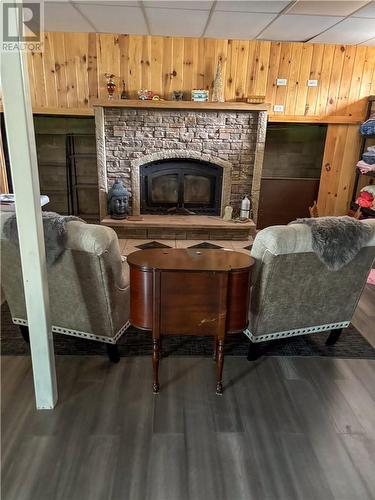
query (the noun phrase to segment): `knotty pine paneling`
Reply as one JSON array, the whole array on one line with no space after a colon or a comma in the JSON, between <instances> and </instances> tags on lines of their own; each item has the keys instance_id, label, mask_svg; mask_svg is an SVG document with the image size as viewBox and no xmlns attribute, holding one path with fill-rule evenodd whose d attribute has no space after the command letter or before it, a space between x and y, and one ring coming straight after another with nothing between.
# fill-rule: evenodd
<instances>
[{"instance_id":1,"label":"knotty pine paneling","mask_svg":"<svg viewBox=\"0 0 375 500\"><path fill-rule=\"evenodd\" d=\"M216 70L217 60L221 59L226 101L232 101L252 95L265 95L270 106L270 120L275 121L329 121L318 201L320 215L341 215L346 213L349 205L354 174L354 167L359 151L358 125L348 125L353 119L362 120L365 114L367 97L375 92L375 47L236 40L225 40L84 33L45 33L45 49L42 54L28 53L28 64L32 102L35 111L57 114L92 114L91 102L99 98L106 98L106 72L115 74L119 93L123 79L130 98L136 98L138 88L149 88L169 100L172 91L182 89L188 98L192 88L211 89ZM276 78L287 78L288 86L276 87ZM318 87L307 87L307 79L318 79ZM283 104L284 112L273 113L274 104Z\"/></svg>"},{"instance_id":2,"label":"knotty pine paneling","mask_svg":"<svg viewBox=\"0 0 375 500\"><path fill-rule=\"evenodd\" d=\"M331 124L328 126L320 181L320 186L317 204L319 216L333 215L336 216L347 214L350 206L355 174L355 166L358 160L360 148L360 134L356 125L339 125Z\"/></svg>"},{"instance_id":3,"label":"knotty pine paneling","mask_svg":"<svg viewBox=\"0 0 375 500\"><path fill-rule=\"evenodd\" d=\"M225 96L228 101L245 98L249 95L265 95L267 103L271 104L270 115L278 119L282 117L303 117L307 120L326 116L363 118L367 96L375 93L375 47L274 42L251 40L226 40L83 33L45 33L45 51L40 54L28 54L32 101L35 108L62 109L80 112L90 108L90 101L106 96L105 72L115 73L119 92L122 79L126 82L129 97L135 98L138 89L147 88L159 93L168 100L172 91L182 89L188 97L192 88L204 88L211 89L218 59L222 61ZM287 87L276 87L276 78L285 78L289 81ZM274 114L272 110L275 104L284 104L284 112ZM318 87L307 87L308 78L320 80Z\"/></svg>"}]
</instances>

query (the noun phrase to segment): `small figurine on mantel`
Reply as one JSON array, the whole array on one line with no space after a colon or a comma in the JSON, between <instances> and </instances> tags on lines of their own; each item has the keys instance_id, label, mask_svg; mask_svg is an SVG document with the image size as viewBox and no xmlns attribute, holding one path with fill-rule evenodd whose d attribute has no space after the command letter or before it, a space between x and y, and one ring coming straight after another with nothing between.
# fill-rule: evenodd
<instances>
[{"instance_id":1,"label":"small figurine on mantel","mask_svg":"<svg viewBox=\"0 0 375 500\"><path fill-rule=\"evenodd\" d=\"M172 92L172 100L177 101L182 101L184 96L184 92L181 90L176 90Z\"/></svg>"},{"instance_id":2,"label":"small figurine on mantel","mask_svg":"<svg viewBox=\"0 0 375 500\"><path fill-rule=\"evenodd\" d=\"M107 200L108 208L108 214L114 219L124 219L127 217L129 208L129 199L130 195L128 191L125 187L120 179L116 179L113 185L108 192Z\"/></svg>"},{"instance_id":3,"label":"small figurine on mantel","mask_svg":"<svg viewBox=\"0 0 375 500\"><path fill-rule=\"evenodd\" d=\"M232 220L233 210L233 208L229 205L224 208L224 212L223 219L224 221L228 221Z\"/></svg>"},{"instance_id":4,"label":"small figurine on mantel","mask_svg":"<svg viewBox=\"0 0 375 500\"><path fill-rule=\"evenodd\" d=\"M222 67L221 60L218 61L218 62L216 74L213 84L212 101L215 102L223 102L225 101L224 94L224 88L222 74Z\"/></svg>"},{"instance_id":5,"label":"small figurine on mantel","mask_svg":"<svg viewBox=\"0 0 375 500\"><path fill-rule=\"evenodd\" d=\"M138 93L138 99L141 100L152 100L157 101L161 100L160 96L152 91L145 89L140 89L142 90L138 90L137 95Z\"/></svg>"}]
</instances>

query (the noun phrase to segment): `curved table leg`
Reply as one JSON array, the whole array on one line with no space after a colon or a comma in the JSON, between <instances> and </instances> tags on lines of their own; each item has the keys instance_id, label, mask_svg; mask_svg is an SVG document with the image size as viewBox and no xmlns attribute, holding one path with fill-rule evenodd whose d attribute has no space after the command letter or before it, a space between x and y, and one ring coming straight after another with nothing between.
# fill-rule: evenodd
<instances>
[{"instance_id":1,"label":"curved table leg","mask_svg":"<svg viewBox=\"0 0 375 500\"><path fill-rule=\"evenodd\" d=\"M159 383L158 372L159 368L160 352L160 339L155 339L154 337L153 342L153 352L152 356L153 372L153 393L158 395L159 391Z\"/></svg>"},{"instance_id":2,"label":"curved table leg","mask_svg":"<svg viewBox=\"0 0 375 500\"><path fill-rule=\"evenodd\" d=\"M214 345L213 356L213 360L215 361L217 360L218 344L218 337L216 336L214 336Z\"/></svg>"},{"instance_id":3,"label":"curved table leg","mask_svg":"<svg viewBox=\"0 0 375 500\"><path fill-rule=\"evenodd\" d=\"M223 390L222 379L223 368L224 356L224 340L220 339L219 339L217 344L216 371L216 394L218 395L222 395Z\"/></svg>"}]
</instances>

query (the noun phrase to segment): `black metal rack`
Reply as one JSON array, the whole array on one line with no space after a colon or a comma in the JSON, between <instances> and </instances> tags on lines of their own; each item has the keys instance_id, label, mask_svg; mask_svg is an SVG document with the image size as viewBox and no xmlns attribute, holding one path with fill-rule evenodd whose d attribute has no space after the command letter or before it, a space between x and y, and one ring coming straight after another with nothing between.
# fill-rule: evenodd
<instances>
[{"instance_id":1,"label":"black metal rack","mask_svg":"<svg viewBox=\"0 0 375 500\"><path fill-rule=\"evenodd\" d=\"M92 134L83 134L73 133L71 134L67 134L66 139L66 163L67 173L66 177L67 181L67 197L69 214L74 215L81 216L82 218L95 220L99 218L97 213L87 214L86 212L83 216L81 212L79 196L79 188L92 189L98 189L97 183L85 183L79 182L77 172L77 160L84 158L91 158L96 161L96 153L76 153L76 148L75 139L79 137L92 137Z\"/></svg>"}]
</instances>

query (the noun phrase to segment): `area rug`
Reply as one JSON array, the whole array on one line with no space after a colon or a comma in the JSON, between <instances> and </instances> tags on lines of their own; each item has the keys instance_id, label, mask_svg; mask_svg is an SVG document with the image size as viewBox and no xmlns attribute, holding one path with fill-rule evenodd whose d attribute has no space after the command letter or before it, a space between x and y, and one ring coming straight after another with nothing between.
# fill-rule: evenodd
<instances>
[{"instance_id":1,"label":"area rug","mask_svg":"<svg viewBox=\"0 0 375 500\"><path fill-rule=\"evenodd\" d=\"M313 356L347 358L375 359L375 350L359 332L351 324L343 333L335 346L327 347L325 343L329 332L277 340L261 343L262 354L266 356ZM213 339L209 337L177 336L170 336L162 338L162 356L212 356L213 346ZM1 355L29 355L29 347L23 339L17 326L12 323L8 306L4 303L1 308ZM106 346L102 343L58 334L54 334L55 353L59 355L106 355ZM151 334L131 327L122 337L118 344L121 356L135 356L152 355ZM249 342L245 334L227 335L225 345L225 355L240 356L246 356Z\"/></svg>"},{"instance_id":2,"label":"area rug","mask_svg":"<svg viewBox=\"0 0 375 500\"><path fill-rule=\"evenodd\" d=\"M144 243L136 246L136 248L143 250L146 249L152 249L167 248L171 248L170 246L157 241L152 241L150 242Z\"/></svg>"}]
</instances>

